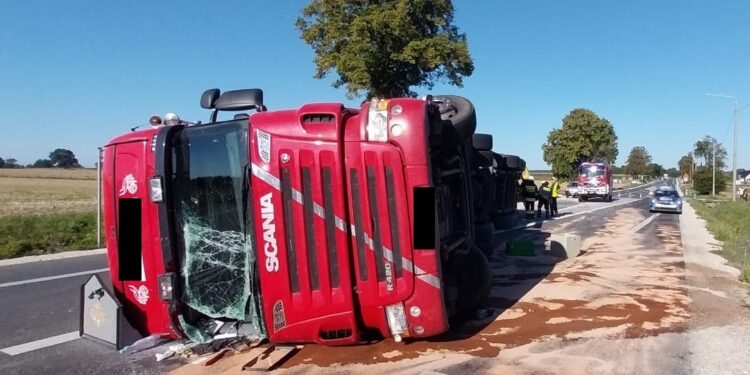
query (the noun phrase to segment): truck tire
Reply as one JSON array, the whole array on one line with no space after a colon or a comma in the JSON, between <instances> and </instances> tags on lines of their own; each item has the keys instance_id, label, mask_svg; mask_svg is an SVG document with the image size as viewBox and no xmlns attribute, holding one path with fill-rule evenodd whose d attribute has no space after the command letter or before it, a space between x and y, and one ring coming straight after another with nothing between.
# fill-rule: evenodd
<instances>
[{"instance_id":1,"label":"truck tire","mask_svg":"<svg viewBox=\"0 0 750 375\"><path fill-rule=\"evenodd\" d=\"M477 246L485 256L489 259L493 255L494 251L494 233L495 229L492 222L484 222L486 223L476 224L475 228L475 242Z\"/></svg>"},{"instance_id":2,"label":"truck tire","mask_svg":"<svg viewBox=\"0 0 750 375\"><path fill-rule=\"evenodd\" d=\"M507 161L504 154L493 153L495 160L497 164L497 169L500 170L505 171L509 169L507 165Z\"/></svg>"},{"instance_id":3,"label":"truck tire","mask_svg":"<svg viewBox=\"0 0 750 375\"><path fill-rule=\"evenodd\" d=\"M509 169L515 171L522 171L525 169L526 165L525 161L519 157L515 155L502 154L504 155L501 155L505 158L506 164Z\"/></svg>"},{"instance_id":4,"label":"truck tire","mask_svg":"<svg viewBox=\"0 0 750 375\"><path fill-rule=\"evenodd\" d=\"M441 119L451 121L456 131L462 139L467 139L475 132L477 123L475 110L473 104L465 98L453 95L439 95L433 97L433 103L437 103L440 109Z\"/></svg>"},{"instance_id":5,"label":"truck tire","mask_svg":"<svg viewBox=\"0 0 750 375\"><path fill-rule=\"evenodd\" d=\"M484 303L489 295L492 280L490 266L488 261L484 254L477 248L473 246L467 254L456 259L458 290L458 297L456 303L456 312L459 317L468 317L479 307Z\"/></svg>"},{"instance_id":6,"label":"truck tire","mask_svg":"<svg viewBox=\"0 0 750 375\"><path fill-rule=\"evenodd\" d=\"M493 140L492 135L486 134L476 133L472 135L472 144L475 149L481 151L491 151L493 146Z\"/></svg>"}]
</instances>

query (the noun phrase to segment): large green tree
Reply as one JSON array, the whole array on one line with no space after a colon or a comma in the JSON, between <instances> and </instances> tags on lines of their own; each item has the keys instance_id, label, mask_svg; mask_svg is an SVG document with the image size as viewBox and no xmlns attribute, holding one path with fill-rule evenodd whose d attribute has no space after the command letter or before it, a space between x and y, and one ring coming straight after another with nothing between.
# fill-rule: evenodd
<instances>
[{"instance_id":1,"label":"large green tree","mask_svg":"<svg viewBox=\"0 0 750 375\"><path fill-rule=\"evenodd\" d=\"M687 174L692 175L692 170L694 163L694 161L692 153L687 154L689 155L682 156L678 162L678 166L679 172L681 174L689 173Z\"/></svg>"},{"instance_id":2,"label":"large green tree","mask_svg":"<svg viewBox=\"0 0 750 375\"><path fill-rule=\"evenodd\" d=\"M78 161L73 152L69 150L65 149L58 149L53 150L49 155L49 161L51 166L63 168L80 168L81 166Z\"/></svg>"},{"instance_id":3,"label":"large green tree","mask_svg":"<svg viewBox=\"0 0 750 375\"><path fill-rule=\"evenodd\" d=\"M650 174L650 169L651 157L647 150L642 146L634 146L631 150L628 156L625 168L627 174L631 175L634 179L640 176Z\"/></svg>"},{"instance_id":4,"label":"large green tree","mask_svg":"<svg viewBox=\"0 0 750 375\"><path fill-rule=\"evenodd\" d=\"M710 168L713 167L714 152L716 156L716 167L718 171L726 167L727 152L726 148L713 137L707 135L702 139L695 143L694 148L694 153L695 157L703 159L701 164Z\"/></svg>"},{"instance_id":5,"label":"large green tree","mask_svg":"<svg viewBox=\"0 0 750 375\"><path fill-rule=\"evenodd\" d=\"M571 111L562 121L562 126L553 130L548 134L547 141L542 147L544 161L551 166L553 174L561 178L568 179L574 176L576 170L581 163L587 161L601 160L611 164L616 160L618 153L617 137L614 130L614 126L606 119L587 109L579 108Z\"/></svg>"},{"instance_id":6,"label":"large green tree","mask_svg":"<svg viewBox=\"0 0 750 375\"><path fill-rule=\"evenodd\" d=\"M315 78L324 78L330 71L335 71L339 77L333 83L334 87L346 86L348 98L362 97L388 97L417 96L410 88L418 86L432 87L443 79L456 86L462 87L463 78L471 75L474 69L465 34L460 32L453 22L454 7L450 0L313 0L302 10L302 16L297 19L296 26L300 30L302 39L314 49L316 68Z\"/></svg>"},{"instance_id":7,"label":"large green tree","mask_svg":"<svg viewBox=\"0 0 750 375\"><path fill-rule=\"evenodd\" d=\"M723 173L718 172L714 175L711 169L707 167L699 167L696 172L694 179L694 187L697 192L702 195L711 194L715 178L715 188L717 193L727 190L727 186L731 184L731 178L729 178Z\"/></svg>"},{"instance_id":8,"label":"large green tree","mask_svg":"<svg viewBox=\"0 0 750 375\"><path fill-rule=\"evenodd\" d=\"M663 177L663 176L666 172L665 168L660 164L656 163L650 163L647 167L647 174L652 177Z\"/></svg>"},{"instance_id":9,"label":"large green tree","mask_svg":"<svg viewBox=\"0 0 750 375\"><path fill-rule=\"evenodd\" d=\"M676 168L673 167L666 170L665 173L667 173L669 177L671 177L675 178L680 177L681 174L680 173Z\"/></svg>"}]
</instances>

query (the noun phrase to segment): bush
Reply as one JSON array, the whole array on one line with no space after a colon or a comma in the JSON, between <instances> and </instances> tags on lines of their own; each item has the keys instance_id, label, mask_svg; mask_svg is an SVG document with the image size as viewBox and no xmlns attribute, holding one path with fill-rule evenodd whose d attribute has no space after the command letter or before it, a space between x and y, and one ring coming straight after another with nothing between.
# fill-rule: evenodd
<instances>
[{"instance_id":1,"label":"bush","mask_svg":"<svg viewBox=\"0 0 750 375\"><path fill-rule=\"evenodd\" d=\"M0 217L0 259L73 250L90 249L96 247L96 213L63 213L59 214L14 216Z\"/></svg>"},{"instance_id":2,"label":"bush","mask_svg":"<svg viewBox=\"0 0 750 375\"><path fill-rule=\"evenodd\" d=\"M705 168L696 172L694 179L694 188L699 194L704 195L712 194L713 174L711 169ZM729 182L727 178L722 171L717 171L716 176L715 188L717 193L725 191Z\"/></svg>"}]
</instances>

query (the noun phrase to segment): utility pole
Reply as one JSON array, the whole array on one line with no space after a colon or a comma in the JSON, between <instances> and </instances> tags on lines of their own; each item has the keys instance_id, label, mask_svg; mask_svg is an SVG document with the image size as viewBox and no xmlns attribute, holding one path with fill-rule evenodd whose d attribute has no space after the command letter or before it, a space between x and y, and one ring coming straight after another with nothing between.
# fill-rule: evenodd
<instances>
[{"instance_id":1,"label":"utility pole","mask_svg":"<svg viewBox=\"0 0 750 375\"><path fill-rule=\"evenodd\" d=\"M736 96L723 95L719 94L705 93L705 95L726 98L734 100L734 106L732 119L733 129L733 156L732 167L733 171L732 176L732 201L735 202L736 200L736 187L737 173L736 175L737 167L736 163L737 157L737 119L738 105ZM715 144L714 146L714 156L715 154ZM715 167L714 169L714 176L715 174Z\"/></svg>"},{"instance_id":2,"label":"utility pole","mask_svg":"<svg viewBox=\"0 0 750 375\"><path fill-rule=\"evenodd\" d=\"M736 97L734 101L733 122L733 156L732 167L733 171L732 184L732 202L736 202L736 197L737 189L736 185L737 177L737 119L737 100Z\"/></svg>"},{"instance_id":3,"label":"utility pole","mask_svg":"<svg viewBox=\"0 0 750 375\"><path fill-rule=\"evenodd\" d=\"M716 139L713 139L713 148L712 173L712 196L715 196L715 184L716 178L715 180L716 174Z\"/></svg>"},{"instance_id":4,"label":"utility pole","mask_svg":"<svg viewBox=\"0 0 750 375\"><path fill-rule=\"evenodd\" d=\"M101 220L102 206L101 183L101 171L102 155L103 151L102 147L98 147L98 155L96 164L97 170L97 207L97 247L100 248L101 246Z\"/></svg>"},{"instance_id":5,"label":"utility pole","mask_svg":"<svg viewBox=\"0 0 750 375\"><path fill-rule=\"evenodd\" d=\"M693 156L691 154L691 170L690 177L691 187L694 188L695 169L695 161Z\"/></svg>"}]
</instances>

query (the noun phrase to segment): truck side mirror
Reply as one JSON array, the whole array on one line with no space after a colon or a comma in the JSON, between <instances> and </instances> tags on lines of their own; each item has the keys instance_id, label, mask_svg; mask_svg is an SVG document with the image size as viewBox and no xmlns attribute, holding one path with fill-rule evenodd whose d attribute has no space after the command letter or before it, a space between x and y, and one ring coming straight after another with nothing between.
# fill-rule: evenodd
<instances>
[{"instance_id":1,"label":"truck side mirror","mask_svg":"<svg viewBox=\"0 0 750 375\"><path fill-rule=\"evenodd\" d=\"M202 108L207 109L214 109L216 100L220 97L220 89L209 89L204 92L201 97L200 104Z\"/></svg>"}]
</instances>

